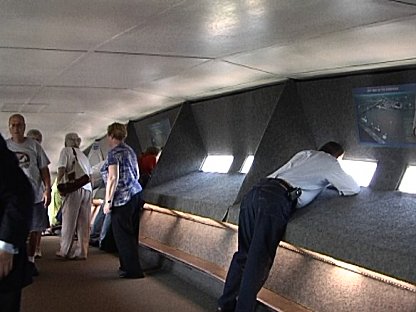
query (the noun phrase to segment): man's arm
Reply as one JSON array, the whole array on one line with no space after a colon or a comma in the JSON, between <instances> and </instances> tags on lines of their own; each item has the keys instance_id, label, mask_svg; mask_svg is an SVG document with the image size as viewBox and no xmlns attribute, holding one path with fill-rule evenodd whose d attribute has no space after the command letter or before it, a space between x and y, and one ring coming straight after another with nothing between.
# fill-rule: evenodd
<instances>
[{"instance_id":1,"label":"man's arm","mask_svg":"<svg viewBox=\"0 0 416 312\"><path fill-rule=\"evenodd\" d=\"M51 183L50 172L48 167L43 167L45 168L41 168L40 171L43 183L45 188L44 193L43 200L45 208L47 208L49 205L51 201Z\"/></svg>"},{"instance_id":2,"label":"man's arm","mask_svg":"<svg viewBox=\"0 0 416 312\"><path fill-rule=\"evenodd\" d=\"M36 142L37 164L38 167L40 172L41 177L44 187L43 201L45 208L47 208L51 201L51 181L50 174L48 166L50 163L49 159L41 145L35 141Z\"/></svg>"},{"instance_id":3,"label":"man's arm","mask_svg":"<svg viewBox=\"0 0 416 312\"><path fill-rule=\"evenodd\" d=\"M342 169L338 162L334 164L331 172L329 173L328 180L329 183L338 190L339 194L343 196L350 196L358 194L360 191L360 187L356 181Z\"/></svg>"}]
</instances>

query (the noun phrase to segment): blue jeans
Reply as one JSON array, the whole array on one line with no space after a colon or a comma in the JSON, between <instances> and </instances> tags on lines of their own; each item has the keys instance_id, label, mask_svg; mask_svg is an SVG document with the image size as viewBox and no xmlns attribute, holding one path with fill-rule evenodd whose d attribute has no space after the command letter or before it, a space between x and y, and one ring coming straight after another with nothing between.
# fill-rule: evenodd
<instances>
[{"instance_id":1,"label":"blue jeans","mask_svg":"<svg viewBox=\"0 0 416 312\"><path fill-rule=\"evenodd\" d=\"M91 229L90 236L90 242L97 242L97 245L100 240L100 235L105 217L106 216L103 211L103 208L104 204L105 203L101 204L98 212L95 218L93 225Z\"/></svg>"},{"instance_id":2,"label":"blue jeans","mask_svg":"<svg viewBox=\"0 0 416 312\"><path fill-rule=\"evenodd\" d=\"M277 247L283 236L288 222L294 210L294 203L288 199L286 190L274 179L264 179L254 186L244 197L240 207L238 237L238 249L233 256L226 279L223 294L218 301L219 306L224 311L245 311L250 312L255 310L257 294L267 279L276 254Z\"/></svg>"}]
</instances>

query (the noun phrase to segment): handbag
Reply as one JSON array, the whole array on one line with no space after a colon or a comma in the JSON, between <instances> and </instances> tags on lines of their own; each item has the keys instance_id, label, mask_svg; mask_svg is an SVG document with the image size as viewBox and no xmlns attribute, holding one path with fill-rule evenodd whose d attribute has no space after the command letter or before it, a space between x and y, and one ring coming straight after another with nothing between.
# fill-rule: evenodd
<instances>
[{"instance_id":1,"label":"handbag","mask_svg":"<svg viewBox=\"0 0 416 312\"><path fill-rule=\"evenodd\" d=\"M61 195L64 196L75 191L79 189L85 185L90 182L90 177L85 172L79 163L76 153L75 149L72 148L74 156L74 162L73 160L72 170L66 174L66 182L57 184L57 189Z\"/></svg>"}]
</instances>

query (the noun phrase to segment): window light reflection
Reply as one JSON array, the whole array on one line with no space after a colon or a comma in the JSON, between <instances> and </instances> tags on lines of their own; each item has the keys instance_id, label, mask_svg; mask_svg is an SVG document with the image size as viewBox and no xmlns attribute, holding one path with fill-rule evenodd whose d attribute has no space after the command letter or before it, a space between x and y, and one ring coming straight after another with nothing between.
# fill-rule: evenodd
<instances>
[{"instance_id":1,"label":"window light reflection","mask_svg":"<svg viewBox=\"0 0 416 312\"><path fill-rule=\"evenodd\" d=\"M208 155L205 159L202 165L201 170L204 172L209 172L226 173L228 172L230 168L234 158L232 155Z\"/></svg>"},{"instance_id":2,"label":"window light reflection","mask_svg":"<svg viewBox=\"0 0 416 312\"><path fill-rule=\"evenodd\" d=\"M254 155L248 155L246 158L240 171L242 173L248 173L251 168L252 164L254 160Z\"/></svg>"},{"instance_id":3,"label":"window light reflection","mask_svg":"<svg viewBox=\"0 0 416 312\"><path fill-rule=\"evenodd\" d=\"M404 174L398 189L399 191L409 193L415 194L416 192L415 182L416 180L416 166L412 165L408 166Z\"/></svg>"},{"instance_id":4,"label":"window light reflection","mask_svg":"<svg viewBox=\"0 0 416 312\"><path fill-rule=\"evenodd\" d=\"M370 183L377 167L377 163L373 161L361 161L353 160L339 159L340 164L343 170L354 178L354 179L360 186L367 187Z\"/></svg>"}]
</instances>

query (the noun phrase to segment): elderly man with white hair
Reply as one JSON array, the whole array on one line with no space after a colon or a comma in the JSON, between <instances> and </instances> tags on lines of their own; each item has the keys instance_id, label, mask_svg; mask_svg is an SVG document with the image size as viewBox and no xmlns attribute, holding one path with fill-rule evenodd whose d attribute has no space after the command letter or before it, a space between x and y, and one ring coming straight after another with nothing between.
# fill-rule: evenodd
<instances>
[{"instance_id":1,"label":"elderly man with white hair","mask_svg":"<svg viewBox=\"0 0 416 312\"><path fill-rule=\"evenodd\" d=\"M85 260L88 255L91 200L92 188L91 183L87 183L86 185L68 194L63 198L62 211L62 224L60 245L60 249L56 254L57 257L64 259L81 260ZM77 133L68 133L65 137L65 146L61 151L58 163L58 174L57 178L58 184L64 181L68 173L72 171L76 160L86 174L91 175L92 171L89 161L85 154L79 149L81 140ZM78 241L76 248L72 252L75 232L77 233Z\"/></svg>"}]
</instances>

